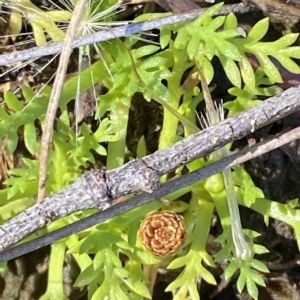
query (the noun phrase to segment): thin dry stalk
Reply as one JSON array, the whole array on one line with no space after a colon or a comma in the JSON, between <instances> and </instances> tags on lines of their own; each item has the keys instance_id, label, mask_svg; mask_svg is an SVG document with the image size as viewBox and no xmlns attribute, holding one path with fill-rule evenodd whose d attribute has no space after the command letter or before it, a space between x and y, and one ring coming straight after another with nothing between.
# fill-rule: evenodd
<instances>
[{"instance_id":1,"label":"thin dry stalk","mask_svg":"<svg viewBox=\"0 0 300 300\"><path fill-rule=\"evenodd\" d=\"M68 66L69 58L72 52L72 46L76 33L76 31L86 4L87 0L79 0L76 4L66 35L66 39L63 43L61 55L51 94L46 115L45 127L43 133L41 144L40 161L39 180L38 199L38 203L44 199L45 193L47 173L48 153L53 126L59 102L60 97L63 87Z\"/></svg>"}]
</instances>

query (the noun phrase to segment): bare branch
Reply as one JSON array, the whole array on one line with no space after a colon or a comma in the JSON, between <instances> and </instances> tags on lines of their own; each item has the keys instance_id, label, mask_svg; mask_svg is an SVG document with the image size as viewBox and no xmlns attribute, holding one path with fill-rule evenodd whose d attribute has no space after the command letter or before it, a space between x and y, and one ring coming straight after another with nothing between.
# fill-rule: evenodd
<instances>
[{"instance_id":1,"label":"bare branch","mask_svg":"<svg viewBox=\"0 0 300 300\"><path fill-rule=\"evenodd\" d=\"M59 193L48 197L43 201L32 206L0 227L0 250L5 249L46 225L50 222L76 211L91 208L104 210L112 205L112 200L126 195L144 192L151 192L157 189L160 176L169 172L197 158L207 155L234 140L239 139L258 129L300 109L300 86L290 88L280 95L267 99L260 104L231 118L225 120L196 134L192 135L168 148L160 150L139 160L132 161L116 169L105 172L97 170L86 172L82 177ZM158 194L147 195L151 199L155 198ZM172 182L173 188L178 188L173 180Z\"/></svg>"},{"instance_id":2,"label":"bare branch","mask_svg":"<svg viewBox=\"0 0 300 300\"><path fill-rule=\"evenodd\" d=\"M110 208L104 211L101 211L84 219L78 221L33 240L10 249L3 250L0 255L0 261L5 261L10 260L50 244L58 240L66 237L95 225L106 221L107 220L120 214L157 199L161 198L168 194L211 176L224 170L245 162L300 138L300 129L299 127L288 132L275 136L252 147L244 149L208 166L188 174L182 177L168 182L152 193L143 193L130 199L130 200L117 204ZM103 210L105 209L105 205L103 205ZM109 208L110 204L106 203Z\"/></svg>"},{"instance_id":3,"label":"bare branch","mask_svg":"<svg viewBox=\"0 0 300 300\"><path fill-rule=\"evenodd\" d=\"M198 17L207 9L198 9L190 12L154 19L149 21L141 22L106 30L82 37L74 40L73 49L81 46L88 45L121 37L129 36L141 32L150 30L164 26L187 21L190 21ZM62 46L62 42L58 42L54 43L50 43L46 45L32 48L29 52L28 49L20 51L16 51L9 54L0 55L0 66L21 61L25 61L32 59L54 54L61 52ZM257 10L257 8L248 4L241 3L239 4L225 5L216 15L225 15L231 12L236 13L246 13Z\"/></svg>"}]
</instances>

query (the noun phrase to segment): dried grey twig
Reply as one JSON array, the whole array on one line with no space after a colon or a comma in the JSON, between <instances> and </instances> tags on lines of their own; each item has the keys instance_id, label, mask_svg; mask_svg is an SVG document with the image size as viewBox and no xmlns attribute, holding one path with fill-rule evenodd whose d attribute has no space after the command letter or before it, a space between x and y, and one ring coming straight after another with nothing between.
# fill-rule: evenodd
<instances>
[{"instance_id":1,"label":"dried grey twig","mask_svg":"<svg viewBox=\"0 0 300 300\"><path fill-rule=\"evenodd\" d=\"M152 193L143 193L130 199L131 200L117 204L110 208L80 220L28 242L12 248L4 250L0 255L0 261L5 261L10 260L50 244L58 240L66 237L100 223L127 211L147 203L154 199L158 199L168 194L192 184L198 181L220 172L227 168L233 167L291 142L296 139L300 139L300 129L299 127L288 132L276 136L262 142L252 147L244 149L210 165L179 178L168 182L161 186Z\"/></svg>"},{"instance_id":2,"label":"dried grey twig","mask_svg":"<svg viewBox=\"0 0 300 300\"><path fill-rule=\"evenodd\" d=\"M73 184L57 194L45 198L43 202L36 204L10 220L0 227L0 250L7 248L32 233L37 231L48 223L73 212L89 208L97 208L103 211L112 205L112 200L125 195L143 192L151 192L158 187L160 176L174 170L179 166L210 153L232 141L240 138L299 109L300 109L300 86L288 89L280 95L269 99L254 107L231 118L225 120L214 126L210 127L175 144L168 148L160 150L142 159L129 162L121 167L107 172L98 170L87 172Z\"/></svg>"},{"instance_id":3,"label":"dried grey twig","mask_svg":"<svg viewBox=\"0 0 300 300\"><path fill-rule=\"evenodd\" d=\"M75 48L86 45L90 45L98 42L107 41L116 38L128 36L138 33L162 27L163 26L192 20L196 18L207 9L200 9L189 12L155 19L149 21L139 22L132 24L118 27L82 37L75 40L74 39L73 48ZM28 49L7 54L0 55L0 66L6 65L12 63L38 58L44 56L56 54L62 51L62 42L57 42L55 43L51 43L43 46L31 48L29 52ZM245 14L246 13L257 10L257 8L249 4L239 3L241 4L224 5L215 15L225 15L231 13Z\"/></svg>"},{"instance_id":4,"label":"dried grey twig","mask_svg":"<svg viewBox=\"0 0 300 300\"><path fill-rule=\"evenodd\" d=\"M93 208L104 210L112 205L112 200L125 195L152 191L158 187L160 177L157 172L148 167L142 160L136 160L129 163L115 170L106 172L101 170L94 170L86 172L84 175L62 191L52 196L47 197L43 201L36 204L1 226L0 233L0 250L4 249L17 242L21 239L38 230L53 221L57 219L79 210Z\"/></svg>"}]
</instances>

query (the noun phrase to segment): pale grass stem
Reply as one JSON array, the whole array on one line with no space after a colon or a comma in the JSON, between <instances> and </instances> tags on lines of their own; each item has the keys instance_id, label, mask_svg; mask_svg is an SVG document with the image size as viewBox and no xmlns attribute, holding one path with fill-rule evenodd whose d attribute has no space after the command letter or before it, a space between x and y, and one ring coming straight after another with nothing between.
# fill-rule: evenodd
<instances>
[{"instance_id":1,"label":"pale grass stem","mask_svg":"<svg viewBox=\"0 0 300 300\"><path fill-rule=\"evenodd\" d=\"M237 199L234 187L234 183L231 171L230 169L226 169L222 172L227 196L231 227L232 237L234 245L235 251L235 256L239 259L246 260L252 257L252 252L246 240L241 223ZM199 73L201 78L201 84L204 97L206 103L207 115L207 121L202 121L210 125L210 126L215 125L224 120L224 112L222 103L218 108L211 98L208 86L203 72L201 67L197 64ZM215 152L218 160L220 160L228 156L229 154L226 148L224 147Z\"/></svg>"}]
</instances>

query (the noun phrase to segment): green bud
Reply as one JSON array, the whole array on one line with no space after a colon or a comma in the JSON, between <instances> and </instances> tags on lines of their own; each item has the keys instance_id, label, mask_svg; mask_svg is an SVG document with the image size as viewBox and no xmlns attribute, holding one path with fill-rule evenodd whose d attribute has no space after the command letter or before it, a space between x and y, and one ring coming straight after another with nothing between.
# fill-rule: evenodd
<instances>
[{"instance_id":1,"label":"green bud","mask_svg":"<svg viewBox=\"0 0 300 300\"><path fill-rule=\"evenodd\" d=\"M222 174L218 173L220 174L216 174L208 178L205 182L204 186L207 191L211 193L218 193L224 190L224 182Z\"/></svg>"}]
</instances>

